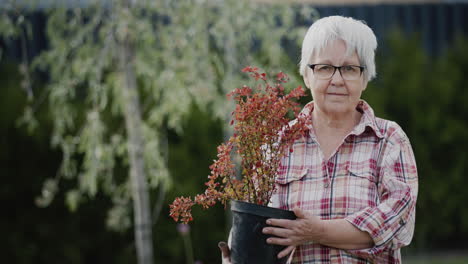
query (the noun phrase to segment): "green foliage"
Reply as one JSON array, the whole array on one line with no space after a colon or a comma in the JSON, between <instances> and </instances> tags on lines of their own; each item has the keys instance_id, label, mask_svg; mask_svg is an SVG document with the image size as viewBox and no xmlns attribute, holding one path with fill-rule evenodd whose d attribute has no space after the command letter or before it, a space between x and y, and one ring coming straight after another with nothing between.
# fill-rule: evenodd
<instances>
[{"instance_id":1,"label":"green foliage","mask_svg":"<svg viewBox=\"0 0 468 264\"><path fill-rule=\"evenodd\" d=\"M28 96L28 100L32 100L34 96L31 82L30 63L28 59L27 41L32 39L32 25L28 19L15 4L15 2L4 3L5 7L10 9L10 12L6 12L5 9L0 9L0 37L3 42L8 43L16 40L20 40L20 47L22 55L21 62L19 66L19 71L23 78L20 84L21 88L24 89ZM26 123L29 130L31 131L37 127L37 123L32 119L34 110L29 105L25 109L23 117L19 122ZM5 60L3 57L3 50L0 45L0 61Z\"/></svg>"},{"instance_id":2,"label":"green foliage","mask_svg":"<svg viewBox=\"0 0 468 264\"><path fill-rule=\"evenodd\" d=\"M159 219L155 227L155 242L158 246L155 250L155 260L159 263L186 263L182 237L176 232L176 223L169 216L169 205L177 196L198 193L204 190L204 183L210 173L209 166L216 157L216 146L223 141L223 122L218 119L213 120L212 114L201 111L198 107L192 106L190 116L182 122L183 134L179 135L173 132L169 133L169 145L170 149L168 163L173 180L173 187L168 193ZM194 209L193 214L196 220L191 223L191 236L193 243L194 257L204 263L219 263L219 250L217 246L218 241L226 240L225 210L221 205L206 211L199 208Z\"/></svg>"},{"instance_id":3,"label":"green foliage","mask_svg":"<svg viewBox=\"0 0 468 264\"><path fill-rule=\"evenodd\" d=\"M31 107L35 110L34 115L40 125L36 129L34 134L30 134L26 126L18 126L17 121L28 102L27 97L21 88L20 83L23 77L19 71L19 65L3 61L0 65L0 85L2 93L0 97L0 167L0 174L4 178L0 190L0 199L3 203L3 208L7 216L0 218L0 231L3 235L0 245L3 254L2 262L23 264L32 263L87 263L91 262L128 263L134 263L134 256L129 243L130 238L129 234L121 234L113 232L104 232L106 211L110 206L110 201L101 195L91 202L82 203L76 214L72 213L61 203L54 203L46 208L39 208L34 204L35 199L41 192L41 187L46 179L55 175L60 164L61 158L61 153L51 148L49 142L52 129L52 123L47 112L47 105L37 108ZM65 198L65 190L69 188L70 182L64 181L55 187L59 188L56 199L61 200ZM42 85L37 82L35 88L41 89Z\"/></svg>"},{"instance_id":4,"label":"green foliage","mask_svg":"<svg viewBox=\"0 0 468 264\"><path fill-rule=\"evenodd\" d=\"M465 153L468 146L466 115L468 115L466 82L468 58L464 49L468 43L466 39L458 39L453 48L437 58L428 57L421 48L421 44L417 37L407 38L397 31L391 34L387 41L389 49L386 54L378 58L378 79L370 83L363 96L374 108L378 116L397 121L409 136L416 156L420 185L417 206L417 216L415 238L412 248L425 248L435 246L443 246L439 241L453 240L448 245L453 245L468 234L468 209L465 205L468 195L465 189L467 181L463 174L467 169L467 157Z\"/></svg>"},{"instance_id":5,"label":"green foliage","mask_svg":"<svg viewBox=\"0 0 468 264\"><path fill-rule=\"evenodd\" d=\"M171 183L166 163L167 150L164 146L166 130L182 132L181 122L187 115L193 102L204 111L210 111L217 117L225 118L231 110L224 97L227 92L240 86L246 79L240 73L240 69L249 64L269 68L273 73L294 64L288 58L282 44L286 41L298 47L306 28L295 26L296 19L309 19L313 11L309 8L259 4L248 1L185 1L136 1L131 9L124 8L125 1L116 1L108 5L102 5L101 1L90 1L90 5L70 9L58 2L55 7L47 11L48 18L46 28L49 48L34 59L32 66L39 71L47 72L49 79L44 92L48 100L48 110L53 123L52 146L60 148L63 157L58 176L44 181L42 196L37 199L38 206L48 206L59 189L59 181L76 182L76 187L69 190L64 199L70 209L76 210L79 204L102 192L113 199L114 207L110 210L108 223L117 229L127 228L129 224L130 182L123 170L128 168L127 132L123 124L125 99L121 91L124 85L123 70L119 63L122 42L128 37L135 46L133 61L142 108L144 144L143 158L150 189L167 188ZM1 23L2 35L8 38L25 28L21 12L16 9ZM33 128L38 125L31 107L26 107L22 121Z\"/></svg>"}]
</instances>

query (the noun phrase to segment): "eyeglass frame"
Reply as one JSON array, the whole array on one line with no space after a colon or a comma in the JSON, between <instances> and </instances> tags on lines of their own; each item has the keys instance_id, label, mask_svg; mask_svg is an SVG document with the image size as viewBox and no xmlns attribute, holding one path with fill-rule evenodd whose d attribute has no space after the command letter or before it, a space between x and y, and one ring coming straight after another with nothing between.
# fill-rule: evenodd
<instances>
[{"instance_id":1,"label":"eyeglass frame","mask_svg":"<svg viewBox=\"0 0 468 264\"><path fill-rule=\"evenodd\" d=\"M323 80L334 78L332 77L335 75L337 68L339 72L341 77L345 80L348 80L344 78L342 72L341 73L341 68L350 66L357 67L360 69L360 75L358 76L362 76L363 71L367 68L363 66L353 65L348 65L336 66L329 64L324 64L320 63L318 64L307 64L308 67L311 68L315 75L315 69L314 71L315 66L319 65L323 65L330 66L334 68L334 70L330 77L328 78L324 78ZM353 78L352 80L354 80Z\"/></svg>"}]
</instances>

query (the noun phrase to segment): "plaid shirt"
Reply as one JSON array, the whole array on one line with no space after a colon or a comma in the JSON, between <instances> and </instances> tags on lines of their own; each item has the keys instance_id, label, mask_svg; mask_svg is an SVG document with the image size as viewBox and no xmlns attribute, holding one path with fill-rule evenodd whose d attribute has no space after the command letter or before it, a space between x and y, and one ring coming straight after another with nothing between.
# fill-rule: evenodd
<instances>
[{"instance_id":1,"label":"plaid shirt","mask_svg":"<svg viewBox=\"0 0 468 264\"><path fill-rule=\"evenodd\" d=\"M297 246L291 263L401 263L400 248L409 244L413 236L415 221L415 212L418 184L416 164L414 156L409 140L401 128L394 122L375 117L373 111L365 101L361 101L357 108L363 114L360 122L344 140L329 160L325 160L317 142L313 127L309 128L310 133L302 139L295 142L293 146L293 152L283 159L276 182L277 188L272 200L272 206L289 210L296 207L306 210L323 219L345 219L359 229L369 233L375 244L373 248L358 250L345 250L329 247L312 242ZM304 107L302 113L310 115L313 110L313 101Z\"/></svg>"}]
</instances>

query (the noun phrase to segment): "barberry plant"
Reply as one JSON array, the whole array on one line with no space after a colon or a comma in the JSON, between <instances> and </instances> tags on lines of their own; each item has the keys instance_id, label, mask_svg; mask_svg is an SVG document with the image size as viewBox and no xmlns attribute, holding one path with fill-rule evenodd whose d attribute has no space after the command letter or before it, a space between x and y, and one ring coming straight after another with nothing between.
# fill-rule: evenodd
<instances>
[{"instance_id":1,"label":"barberry plant","mask_svg":"<svg viewBox=\"0 0 468 264\"><path fill-rule=\"evenodd\" d=\"M281 72L277 74L273 84L268 81L266 73L261 73L258 68L248 66L242 70L255 79L256 83L254 88L245 85L229 93L228 98L233 100L236 104L231 123L234 127L234 134L228 140L217 147L217 158L210 167L211 173L208 177L205 192L197 195L192 199L188 197L177 197L170 206L170 216L176 221L187 223L192 220L191 208L196 204L201 205L205 210L219 202L224 205L230 200L238 200L263 205L268 204L275 190L275 179L277 175L281 159L292 150L292 144L307 131L307 123L310 118L299 114L300 106L296 100L305 95L304 91L300 85L288 93L285 90L284 85L289 79L287 75ZM235 168L235 155L240 156L240 177Z\"/></svg>"}]
</instances>

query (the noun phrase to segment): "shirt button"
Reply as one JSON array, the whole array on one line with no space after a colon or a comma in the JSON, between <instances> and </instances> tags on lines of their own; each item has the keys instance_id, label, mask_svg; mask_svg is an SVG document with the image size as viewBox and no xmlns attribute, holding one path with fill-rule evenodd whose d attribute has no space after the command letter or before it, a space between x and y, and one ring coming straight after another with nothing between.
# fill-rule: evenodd
<instances>
[{"instance_id":1,"label":"shirt button","mask_svg":"<svg viewBox=\"0 0 468 264\"><path fill-rule=\"evenodd\" d=\"M325 188L328 188L329 187L329 183L327 181L324 185Z\"/></svg>"}]
</instances>

